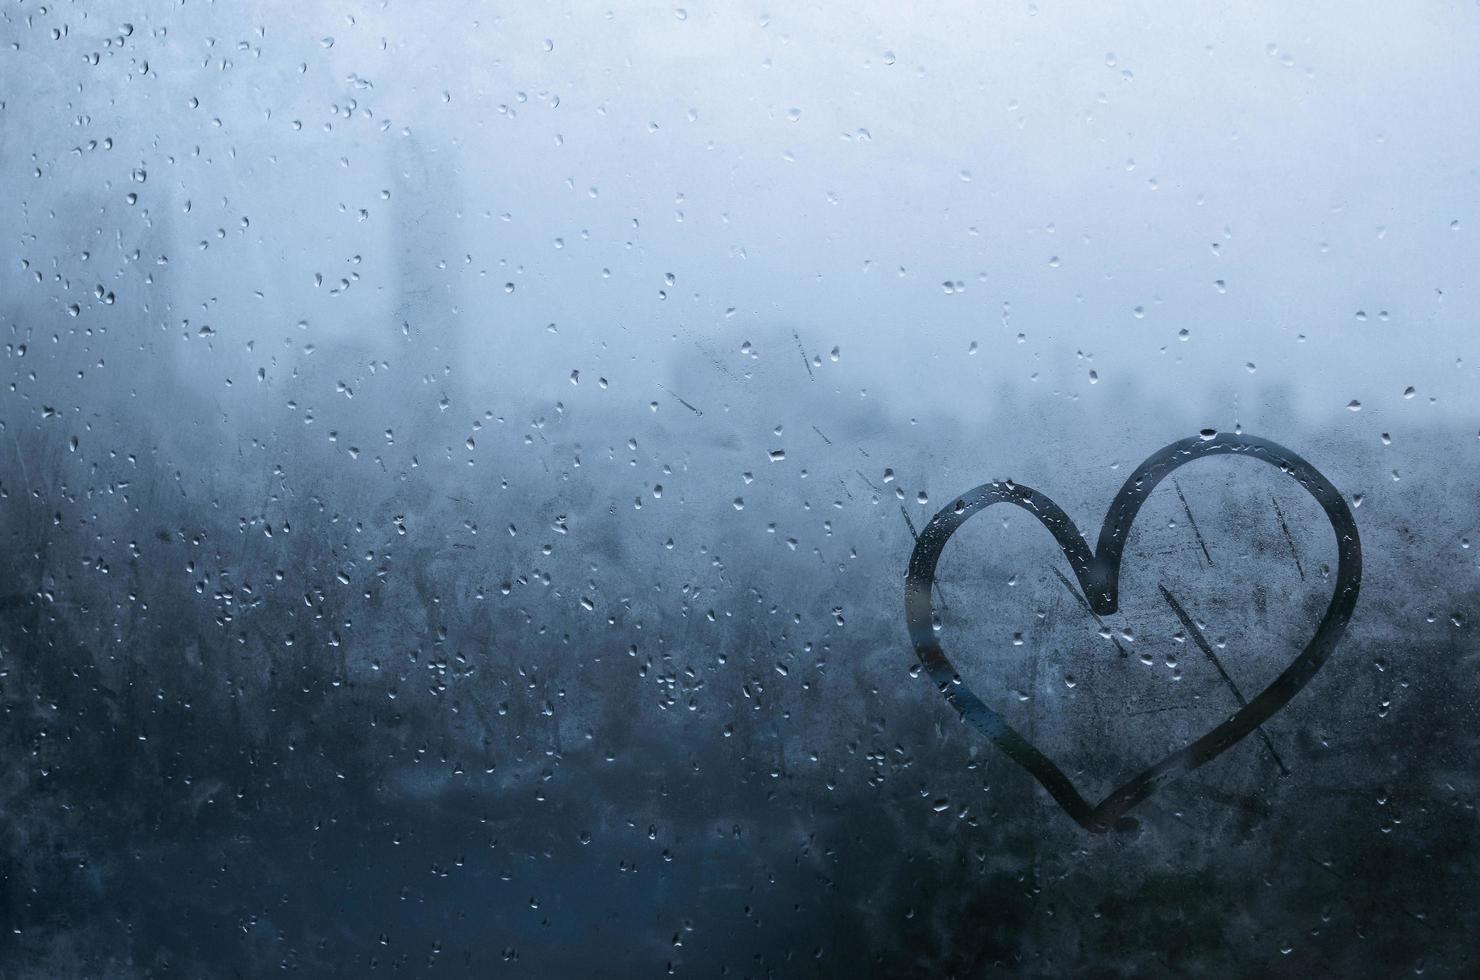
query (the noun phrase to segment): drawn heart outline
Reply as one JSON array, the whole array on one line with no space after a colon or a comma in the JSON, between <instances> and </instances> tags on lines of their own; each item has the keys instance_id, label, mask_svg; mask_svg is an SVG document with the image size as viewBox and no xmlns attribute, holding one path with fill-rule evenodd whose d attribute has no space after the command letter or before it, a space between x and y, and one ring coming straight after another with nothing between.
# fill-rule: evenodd
<instances>
[{"instance_id":1,"label":"drawn heart outline","mask_svg":"<svg viewBox=\"0 0 1480 980\"><path fill-rule=\"evenodd\" d=\"M1135 828L1135 820L1124 815L1162 784L1209 761L1258 728L1297 694L1329 658L1352 616L1361 582L1361 550L1357 525L1342 495L1319 471L1295 453L1271 441L1242 434L1213 433L1180 440L1152 454L1129 476L1110 504L1093 554L1071 518L1046 495L1010 480L979 485L938 512L920 534L909 561L905 592L906 619L915 650L934 682L964 719L986 735L1017 764L1029 771L1074 820L1092 833ZM1323 617L1304 649L1264 690L1221 724L1132 777L1094 807L1088 804L1061 769L994 710L978 698L957 673L936 636L931 595L938 560L950 536L972 515L996 503L1013 503L1034 515L1054 536L1075 573L1086 600L1097 615L1117 612L1121 558L1134 518L1155 487L1176 469L1201 458L1225 454L1247 456L1269 463L1298 481L1323 508L1337 538L1338 562L1332 598Z\"/></svg>"}]
</instances>

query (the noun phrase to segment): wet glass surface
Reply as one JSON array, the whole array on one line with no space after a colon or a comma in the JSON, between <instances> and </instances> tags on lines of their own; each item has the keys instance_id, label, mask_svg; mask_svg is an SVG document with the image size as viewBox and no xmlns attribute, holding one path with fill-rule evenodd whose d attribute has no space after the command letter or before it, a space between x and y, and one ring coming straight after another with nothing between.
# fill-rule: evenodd
<instances>
[{"instance_id":1,"label":"wet glass surface","mask_svg":"<svg viewBox=\"0 0 1480 980\"><path fill-rule=\"evenodd\" d=\"M1478 928L1476 652L1480 200L1479 5L821 5L8 3L0 8L0 814L0 976L1210 976L1474 976Z\"/></svg>"}]
</instances>

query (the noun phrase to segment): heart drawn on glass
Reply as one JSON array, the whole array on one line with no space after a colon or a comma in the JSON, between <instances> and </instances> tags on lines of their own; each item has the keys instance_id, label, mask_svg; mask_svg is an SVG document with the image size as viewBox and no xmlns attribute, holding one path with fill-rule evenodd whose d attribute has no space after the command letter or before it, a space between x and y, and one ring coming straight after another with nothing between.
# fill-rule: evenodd
<instances>
[{"instance_id":1,"label":"heart drawn on glass","mask_svg":"<svg viewBox=\"0 0 1480 980\"><path fill-rule=\"evenodd\" d=\"M1131 474L1110 504L1094 553L1067 514L1043 493L1009 481L984 484L959 497L937 513L919 536L908 566L905 594L906 619L915 651L939 689L961 715L1036 779L1073 819L1090 832L1133 829L1137 823L1125 814L1168 780L1208 762L1258 728L1297 694L1328 659L1346 629L1357 601L1361 577L1360 539L1354 518L1340 492L1306 460L1274 442L1241 434L1216 433L1183 439L1154 453ZM1179 467L1201 458L1225 454L1245 456L1273 465L1299 482L1323 508L1337 539L1338 561L1332 598L1316 630L1299 655L1267 687L1221 724L1127 780L1096 806L1084 799L1061 769L967 686L950 662L936 634L931 596L937 563L948 539L970 516L996 503L1016 504L1035 516L1054 536L1077 577L1085 599L1098 616L1117 612L1121 555L1137 513L1157 485Z\"/></svg>"}]
</instances>

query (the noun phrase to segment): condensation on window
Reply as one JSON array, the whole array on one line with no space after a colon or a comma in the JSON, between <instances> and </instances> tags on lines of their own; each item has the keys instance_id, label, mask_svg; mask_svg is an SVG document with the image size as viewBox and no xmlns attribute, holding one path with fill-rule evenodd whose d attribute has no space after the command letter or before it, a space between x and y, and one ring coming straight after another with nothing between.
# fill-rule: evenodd
<instances>
[{"instance_id":1,"label":"condensation on window","mask_svg":"<svg viewBox=\"0 0 1480 980\"><path fill-rule=\"evenodd\" d=\"M1475 644L1480 250L1477 5L847 4L132 3L13 0L0 12L0 956L5 976L1259 976L1473 976L1480 916Z\"/></svg>"}]
</instances>

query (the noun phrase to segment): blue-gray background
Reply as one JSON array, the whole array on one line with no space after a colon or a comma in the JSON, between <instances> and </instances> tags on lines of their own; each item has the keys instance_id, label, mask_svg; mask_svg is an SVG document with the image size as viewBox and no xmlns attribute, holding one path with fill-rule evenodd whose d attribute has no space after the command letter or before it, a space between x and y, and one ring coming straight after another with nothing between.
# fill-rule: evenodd
<instances>
[{"instance_id":1,"label":"blue-gray background","mask_svg":"<svg viewBox=\"0 0 1480 980\"><path fill-rule=\"evenodd\" d=\"M1480 262L1480 7L1473 3L644 5L417 3L7 3L0 10L0 715L0 973L6 976L511 975L1474 976L1480 913L1475 642ZM917 669L903 624L902 581L913 529L971 485L1007 476L1048 492L1092 535L1115 488L1155 448L1209 426L1271 437L1305 456L1350 496L1368 568L1352 630L1327 668L1254 738L1145 803L1138 833L1090 837L956 715ZM1027 515L979 517L951 542L941 566L941 631L966 680L1053 755L1092 797L1229 714L1233 696L1160 597L1165 585L1199 621L1237 685L1256 692L1298 651L1328 597L1335 543L1303 490L1253 462L1190 465L1151 499L1131 539L1122 612L1097 624L1053 572L1068 567Z\"/></svg>"}]
</instances>

